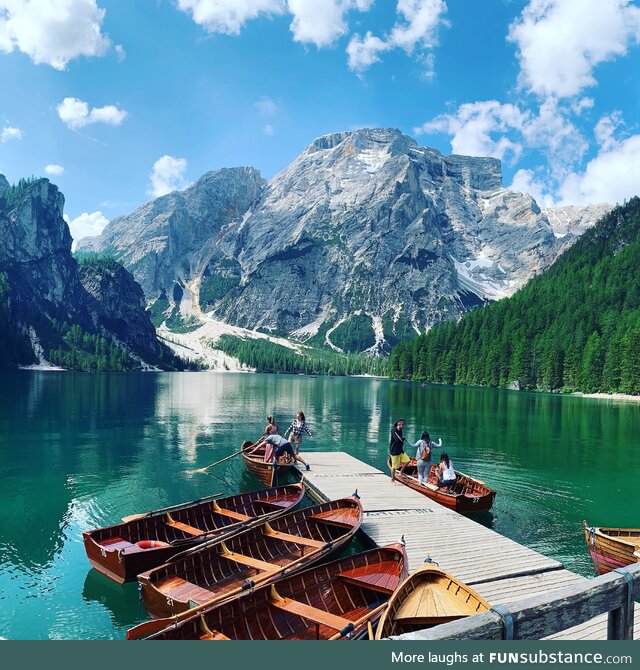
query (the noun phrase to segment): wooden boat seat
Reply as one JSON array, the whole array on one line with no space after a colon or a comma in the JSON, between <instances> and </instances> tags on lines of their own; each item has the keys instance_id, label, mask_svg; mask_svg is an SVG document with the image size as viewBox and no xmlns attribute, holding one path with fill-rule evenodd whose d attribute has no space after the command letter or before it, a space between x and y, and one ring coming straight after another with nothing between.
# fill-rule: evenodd
<instances>
[{"instance_id":1,"label":"wooden boat seat","mask_svg":"<svg viewBox=\"0 0 640 670\"><path fill-rule=\"evenodd\" d=\"M338 575L344 582L386 594L392 593L397 582L397 564L391 560L383 563L379 563L374 566L364 566L343 572Z\"/></svg>"},{"instance_id":2,"label":"wooden boat seat","mask_svg":"<svg viewBox=\"0 0 640 670\"><path fill-rule=\"evenodd\" d=\"M230 510L221 508L214 500L213 506L213 510L217 513L224 516L241 521L247 521L252 519L256 517L250 516Z\"/></svg>"},{"instance_id":3,"label":"wooden boat seat","mask_svg":"<svg viewBox=\"0 0 640 670\"><path fill-rule=\"evenodd\" d=\"M117 550L115 551L124 550L127 552L136 551L142 551L137 545L126 540L120 537L116 537L103 540L99 542L100 546L101 546L110 550Z\"/></svg>"},{"instance_id":4,"label":"wooden boat seat","mask_svg":"<svg viewBox=\"0 0 640 670\"><path fill-rule=\"evenodd\" d=\"M332 636L335 632L333 628L321 625L319 626L313 625L303 630L298 630L295 635L287 636L286 639L293 640L308 640L325 639ZM371 609L367 607L361 607L343 613L343 616L347 619L353 622L358 620L367 614Z\"/></svg>"},{"instance_id":5,"label":"wooden boat seat","mask_svg":"<svg viewBox=\"0 0 640 670\"><path fill-rule=\"evenodd\" d=\"M193 536L197 536L205 534L207 532L202 530L175 520L168 514L166 514L167 519L166 523L170 526L186 533Z\"/></svg>"},{"instance_id":6,"label":"wooden boat seat","mask_svg":"<svg viewBox=\"0 0 640 670\"><path fill-rule=\"evenodd\" d=\"M269 572L274 572L282 569L281 566L263 561L255 558L234 552L226 552L221 555L225 558L234 562L254 568L260 571Z\"/></svg>"},{"instance_id":7,"label":"wooden boat seat","mask_svg":"<svg viewBox=\"0 0 640 670\"><path fill-rule=\"evenodd\" d=\"M305 537L294 535L292 535L275 530L267 523L264 528L264 534L270 537L292 543L297 543L295 544L316 548L320 548L324 546L325 542L320 541Z\"/></svg>"},{"instance_id":8,"label":"wooden boat seat","mask_svg":"<svg viewBox=\"0 0 640 670\"><path fill-rule=\"evenodd\" d=\"M282 499L277 499L261 499L254 502L270 506L277 509L285 509L291 507L291 501Z\"/></svg>"},{"instance_id":9,"label":"wooden boat seat","mask_svg":"<svg viewBox=\"0 0 640 670\"><path fill-rule=\"evenodd\" d=\"M270 601L270 605L276 608L322 625L325 625L338 631L344 628L352 622L348 619L311 606L304 603L287 598L277 598Z\"/></svg>"},{"instance_id":10,"label":"wooden boat seat","mask_svg":"<svg viewBox=\"0 0 640 670\"><path fill-rule=\"evenodd\" d=\"M350 521L352 517L340 510L331 510L310 516L309 519L315 522L320 522L335 526L342 528L353 528L354 524Z\"/></svg>"},{"instance_id":11,"label":"wooden boat seat","mask_svg":"<svg viewBox=\"0 0 640 670\"><path fill-rule=\"evenodd\" d=\"M163 594L181 601L191 601L198 605L204 604L212 600L216 595L209 590L201 587L196 584L187 581L179 577L174 576L161 583L157 587Z\"/></svg>"}]
</instances>

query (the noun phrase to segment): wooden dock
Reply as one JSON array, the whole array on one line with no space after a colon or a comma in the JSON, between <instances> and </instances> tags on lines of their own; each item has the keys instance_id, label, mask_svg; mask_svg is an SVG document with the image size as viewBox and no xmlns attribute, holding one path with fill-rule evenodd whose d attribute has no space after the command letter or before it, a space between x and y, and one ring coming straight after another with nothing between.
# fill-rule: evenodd
<instances>
[{"instance_id":1,"label":"wooden dock","mask_svg":"<svg viewBox=\"0 0 640 670\"><path fill-rule=\"evenodd\" d=\"M365 534L379 546L399 541L404 535L410 570L414 570L429 557L441 567L466 582L493 605L508 604L524 598L549 592L579 583L586 583L586 579L565 569L562 564L503 536L467 517L446 508L401 484L393 486L387 474L343 452L305 452L305 458L311 465L311 471L298 470L300 475L314 497L322 501L348 497L357 490L365 513L365 519L362 528ZM552 636L556 639L580 639L607 640L607 615L602 615L588 622ZM636 614L636 624L640 631L640 609Z\"/></svg>"}]
</instances>

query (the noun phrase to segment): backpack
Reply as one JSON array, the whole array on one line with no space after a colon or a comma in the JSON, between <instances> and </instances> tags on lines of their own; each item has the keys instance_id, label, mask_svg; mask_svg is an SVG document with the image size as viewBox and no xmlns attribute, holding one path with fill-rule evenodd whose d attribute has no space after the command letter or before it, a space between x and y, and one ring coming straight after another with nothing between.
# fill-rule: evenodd
<instances>
[{"instance_id":1,"label":"backpack","mask_svg":"<svg viewBox=\"0 0 640 670\"><path fill-rule=\"evenodd\" d=\"M431 453L431 449L428 443L423 441L423 445L421 449L420 456L420 460L427 461L427 463L430 459Z\"/></svg>"}]
</instances>

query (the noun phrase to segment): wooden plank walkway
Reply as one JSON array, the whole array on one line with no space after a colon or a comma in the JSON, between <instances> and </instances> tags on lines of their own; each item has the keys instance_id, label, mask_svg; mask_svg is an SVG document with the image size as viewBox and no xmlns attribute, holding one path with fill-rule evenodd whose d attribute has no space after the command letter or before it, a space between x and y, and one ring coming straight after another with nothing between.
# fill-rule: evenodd
<instances>
[{"instance_id":1,"label":"wooden plank walkway","mask_svg":"<svg viewBox=\"0 0 640 670\"><path fill-rule=\"evenodd\" d=\"M357 489L365 514L362 530L376 544L383 545L399 541L404 534L410 570L414 570L429 557L442 568L471 585L492 604L507 604L522 598L562 588L585 578L566 570L562 564L501 535L469 518L461 515L400 484L392 486L388 475L344 452L305 452L304 456L311 466L310 472L299 469L300 476L318 500L329 500L351 496ZM603 616L552 637L555 639L606 639L607 617Z\"/></svg>"}]
</instances>

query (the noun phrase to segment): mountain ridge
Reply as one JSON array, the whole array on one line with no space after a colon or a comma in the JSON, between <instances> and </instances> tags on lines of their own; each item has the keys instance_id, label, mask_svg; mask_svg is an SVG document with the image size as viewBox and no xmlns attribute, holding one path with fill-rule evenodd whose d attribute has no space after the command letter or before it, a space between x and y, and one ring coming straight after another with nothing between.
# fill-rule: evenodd
<instances>
[{"instance_id":1,"label":"mountain ridge","mask_svg":"<svg viewBox=\"0 0 640 670\"><path fill-rule=\"evenodd\" d=\"M163 197L167 209L154 217L153 202L111 222L101 237L79 242L79 248L114 254L137 277L150 303L160 301L156 313L203 322L208 316L236 326L309 341L342 350L331 338L346 344L346 350L379 353L401 339L512 293L547 266L607 209L607 205L574 209L551 221L531 196L511 191L503 187L500 161L494 158L445 156L394 129L367 129L326 135L316 139L288 166L267 183L253 168L234 168L208 173L183 193ZM191 201L197 195L202 203L215 202L218 208L193 215ZM344 332L357 333L357 347L350 345Z\"/></svg>"}]
</instances>

